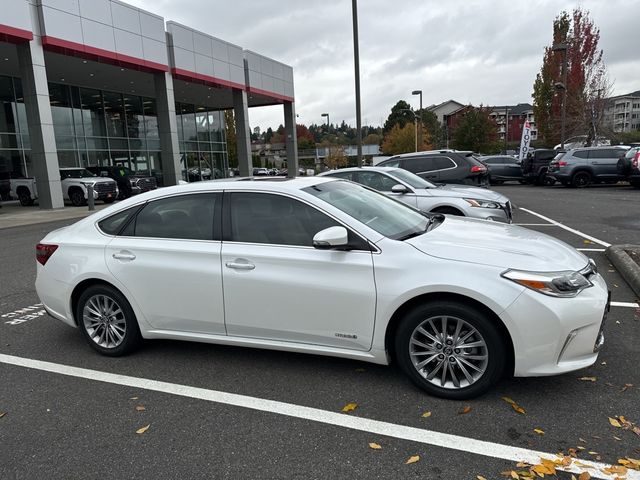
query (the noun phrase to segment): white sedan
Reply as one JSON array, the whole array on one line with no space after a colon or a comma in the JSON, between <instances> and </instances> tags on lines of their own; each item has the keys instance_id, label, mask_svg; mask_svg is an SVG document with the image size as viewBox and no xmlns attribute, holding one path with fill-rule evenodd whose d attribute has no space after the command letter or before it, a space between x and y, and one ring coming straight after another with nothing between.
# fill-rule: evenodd
<instances>
[{"instance_id":1,"label":"white sedan","mask_svg":"<svg viewBox=\"0 0 640 480\"><path fill-rule=\"evenodd\" d=\"M456 399L470 398L483 393L505 373L520 376L554 375L592 366L603 343L603 326L608 308L608 287L586 256L552 237L516 226L472 219L425 214L373 190L340 179L312 178L203 182L161 189L133 197L46 236L37 247L37 293L50 315L80 330L89 345L102 354L114 356L129 353L144 339L166 338L328 355L386 364L394 359L417 385L433 395Z\"/></svg>"}]
</instances>

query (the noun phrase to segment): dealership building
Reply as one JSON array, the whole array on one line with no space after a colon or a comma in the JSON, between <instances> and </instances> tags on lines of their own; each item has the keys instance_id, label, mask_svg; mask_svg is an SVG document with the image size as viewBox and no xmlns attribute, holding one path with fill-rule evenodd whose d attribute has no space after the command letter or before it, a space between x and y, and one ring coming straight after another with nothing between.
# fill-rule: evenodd
<instances>
[{"instance_id":1,"label":"dealership building","mask_svg":"<svg viewBox=\"0 0 640 480\"><path fill-rule=\"evenodd\" d=\"M248 175L252 169L249 121L249 107L281 104L283 109L289 172L293 175L298 171L295 119L293 71L291 67L257 53L116 0L0 0L0 178L36 177L40 208L63 208L59 168L104 165L126 166L137 172L145 172L156 177L165 187L179 181L226 176L228 172L227 144L224 111L233 109L240 175Z\"/></svg>"}]
</instances>

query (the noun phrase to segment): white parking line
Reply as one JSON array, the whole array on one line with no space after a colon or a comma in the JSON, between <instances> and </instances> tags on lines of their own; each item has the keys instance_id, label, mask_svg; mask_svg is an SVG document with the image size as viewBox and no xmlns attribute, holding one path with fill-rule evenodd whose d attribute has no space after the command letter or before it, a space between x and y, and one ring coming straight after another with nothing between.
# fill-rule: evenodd
<instances>
[{"instance_id":1,"label":"white parking line","mask_svg":"<svg viewBox=\"0 0 640 480\"><path fill-rule=\"evenodd\" d=\"M513 225L522 226L555 226L554 224L548 223L517 223Z\"/></svg>"},{"instance_id":2,"label":"white parking line","mask_svg":"<svg viewBox=\"0 0 640 480\"><path fill-rule=\"evenodd\" d=\"M400 425L303 406L266 399L129 376L115 374L3 354L0 354L0 363L28 368L80 378L153 391L256 410L350 429L470 453L515 462L525 462L531 464L538 464L541 458L554 459L559 458L554 454L473 439L466 437ZM580 460L593 478L611 479L614 477L601 471L611 465L585 460ZM627 480L640 480L640 472L628 471ZM572 466L565 471L580 473L584 469Z\"/></svg>"},{"instance_id":3,"label":"white parking line","mask_svg":"<svg viewBox=\"0 0 640 480\"><path fill-rule=\"evenodd\" d=\"M636 308L640 308L640 305L636 303L626 302L613 302L613 300L610 304L611 306L618 307Z\"/></svg>"},{"instance_id":4,"label":"white parking line","mask_svg":"<svg viewBox=\"0 0 640 480\"><path fill-rule=\"evenodd\" d=\"M552 219L547 217L525 208L520 207L520 211L521 210L536 216L556 226L564 229L568 231L584 238L605 247L609 247L612 245L608 243L586 234L578 230L574 229Z\"/></svg>"},{"instance_id":5,"label":"white parking line","mask_svg":"<svg viewBox=\"0 0 640 480\"><path fill-rule=\"evenodd\" d=\"M606 249L588 248L577 248L576 250L584 252L605 252L606 250Z\"/></svg>"}]
</instances>

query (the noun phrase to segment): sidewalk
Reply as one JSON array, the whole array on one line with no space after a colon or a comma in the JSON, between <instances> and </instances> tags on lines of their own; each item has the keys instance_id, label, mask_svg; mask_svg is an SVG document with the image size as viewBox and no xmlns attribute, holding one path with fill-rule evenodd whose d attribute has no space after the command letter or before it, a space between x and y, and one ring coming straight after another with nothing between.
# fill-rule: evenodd
<instances>
[{"instance_id":1,"label":"sidewalk","mask_svg":"<svg viewBox=\"0 0 640 480\"><path fill-rule=\"evenodd\" d=\"M29 207L23 207L17 202L3 202L0 211L0 230L13 227L23 226L56 221L61 220L71 220L83 218L94 212L89 212L87 207L78 207L66 206L62 209L50 210L41 210L37 205ZM96 212L108 206L102 203L96 206Z\"/></svg>"}]
</instances>

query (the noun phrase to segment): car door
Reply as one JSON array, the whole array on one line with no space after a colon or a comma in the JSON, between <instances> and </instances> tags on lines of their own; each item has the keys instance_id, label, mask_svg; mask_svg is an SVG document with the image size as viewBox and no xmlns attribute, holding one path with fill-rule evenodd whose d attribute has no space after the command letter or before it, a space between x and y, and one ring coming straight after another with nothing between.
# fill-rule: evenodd
<instances>
[{"instance_id":1,"label":"car door","mask_svg":"<svg viewBox=\"0 0 640 480\"><path fill-rule=\"evenodd\" d=\"M355 179L356 182L374 189L405 203L406 203L416 208L417 204L416 195L412 188L392 177L380 172L364 170L354 172L356 176ZM399 184L405 186L409 190L405 193L392 193L392 187Z\"/></svg>"},{"instance_id":2,"label":"car door","mask_svg":"<svg viewBox=\"0 0 640 480\"><path fill-rule=\"evenodd\" d=\"M225 317L228 335L282 341L304 343L366 351L371 348L375 316L376 288L374 283L372 254L366 242L352 232L350 236L361 245L358 249L347 251L314 249L311 238L319 231L340 223L314 207L299 200L280 194L235 191L225 194L225 212L222 254Z\"/></svg>"},{"instance_id":3,"label":"car door","mask_svg":"<svg viewBox=\"0 0 640 480\"><path fill-rule=\"evenodd\" d=\"M444 183L463 183L462 179L466 177L466 173L461 175L461 174L458 170L458 166L454 160L447 156L434 156L433 160L434 168L438 169L438 181Z\"/></svg>"},{"instance_id":4,"label":"car door","mask_svg":"<svg viewBox=\"0 0 640 480\"><path fill-rule=\"evenodd\" d=\"M124 287L139 306L148 322L154 329L225 335L220 252L221 193L196 193L162 198L148 202L128 224L124 230L110 241L105 250L105 260L109 270Z\"/></svg>"},{"instance_id":5,"label":"car door","mask_svg":"<svg viewBox=\"0 0 640 480\"><path fill-rule=\"evenodd\" d=\"M400 163L400 167L413 173L423 178L433 182L439 182L440 174L437 167L433 161L434 157L430 156L426 157L413 157L402 159ZM385 164L385 166L392 166L388 164Z\"/></svg>"},{"instance_id":6,"label":"car door","mask_svg":"<svg viewBox=\"0 0 640 480\"><path fill-rule=\"evenodd\" d=\"M597 177L604 179L613 179L618 177L617 166L618 161L623 151L619 149L601 148L600 148L589 151L589 159L592 166Z\"/></svg>"}]
</instances>

